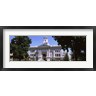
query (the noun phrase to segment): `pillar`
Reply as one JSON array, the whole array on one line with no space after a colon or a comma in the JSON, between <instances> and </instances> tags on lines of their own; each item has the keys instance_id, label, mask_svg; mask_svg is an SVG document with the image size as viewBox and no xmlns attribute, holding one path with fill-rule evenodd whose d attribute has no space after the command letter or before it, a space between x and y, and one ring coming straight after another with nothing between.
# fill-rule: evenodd
<instances>
[{"instance_id":1,"label":"pillar","mask_svg":"<svg viewBox=\"0 0 96 96\"><path fill-rule=\"evenodd\" d=\"M38 61L41 61L42 59L42 57L41 50L38 50Z\"/></svg>"},{"instance_id":2,"label":"pillar","mask_svg":"<svg viewBox=\"0 0 96 96\"><path fill-rule=\"evenodd\" d=\"M50 61L50 48L47 52L47 61Z\"/></svg>"}]
</instances>

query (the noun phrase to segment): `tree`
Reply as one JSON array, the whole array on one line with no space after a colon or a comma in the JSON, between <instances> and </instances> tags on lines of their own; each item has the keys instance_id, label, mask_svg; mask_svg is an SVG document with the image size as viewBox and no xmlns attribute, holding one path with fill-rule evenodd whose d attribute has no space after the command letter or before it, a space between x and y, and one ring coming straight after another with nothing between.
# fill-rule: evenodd
<instances>
[{"instance_id":1,"label":"tree","mask_svg":"<svg viewBox=\"0 0 96 96\"><path fill-rule=\"evenodd\" d=\"M28 58L28 53L27 53L31 43L31 39L27 36L16 36L11 40L10 47L10 53L13 53L13 60L16 59L20 60L18 61L25 60Z\"/></svg>"},{"instance_id":2,"label":"tree","mask_svg":"<svg viewBox=\"0 0 96 96\"><path fill-rule=\"evenodd\" d=\"M72 50L73 51L73 57L76 62L78 59L81 60L81 59L85 61L86 60L86 36L53 36L53 37L58 42L59 45L61 45L64 50L67 49L67 52L69 47L70 47ZM83 53L82 53L83 50ZM82 55L83 54L83 55ZM80 58L80 59L79 58Z\"/></svg>"},{"instance_id":3,"label":"tree","mask_svg":"<svg viewBox=\"0 0 96 96\"><path fill-rule=\"evenodd\" d=\"M65 53L64 61L69 61L68 55L69 54Z\"/></svg>"}]
</instances>

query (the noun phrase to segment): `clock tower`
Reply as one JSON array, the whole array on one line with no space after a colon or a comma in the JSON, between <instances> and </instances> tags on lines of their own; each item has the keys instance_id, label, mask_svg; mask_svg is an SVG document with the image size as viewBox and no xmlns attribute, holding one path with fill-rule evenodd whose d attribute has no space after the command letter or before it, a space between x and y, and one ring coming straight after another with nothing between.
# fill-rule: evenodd
<instances>
[{"instance_id":1,"label":"clock tower","mask_svg":"<svg viewBox=\"0 0 96 96\"><path fill-rule=\"evenodd\" d=\"M45 37L43 39L43 44L45 45L49 45L48 39L49 38Z\"/></svg>"}]
</instances>

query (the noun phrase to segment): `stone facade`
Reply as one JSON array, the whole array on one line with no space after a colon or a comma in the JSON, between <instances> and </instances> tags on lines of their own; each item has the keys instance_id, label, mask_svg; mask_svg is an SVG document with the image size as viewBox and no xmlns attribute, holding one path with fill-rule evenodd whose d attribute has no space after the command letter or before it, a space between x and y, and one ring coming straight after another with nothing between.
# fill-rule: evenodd
<instances>
[{"instance_id":1,"label":"stone facade","mask_svg":"<svg viewBox=\"0 0 96 96\"><path fill-rule=\"evenodd\" d=\"M66 53L67 55L68 54L68 57L71 62L72 55L72 52L70 48L67 54L67 52L66 50L64 51L60 45L52 46L49 44L48 39L47 37L44 37L43 44L42 44L39 46L34 46L30 47L28 52L30 59L30 60L35 61L63 61Z\"/></svg>"}]
</instances>

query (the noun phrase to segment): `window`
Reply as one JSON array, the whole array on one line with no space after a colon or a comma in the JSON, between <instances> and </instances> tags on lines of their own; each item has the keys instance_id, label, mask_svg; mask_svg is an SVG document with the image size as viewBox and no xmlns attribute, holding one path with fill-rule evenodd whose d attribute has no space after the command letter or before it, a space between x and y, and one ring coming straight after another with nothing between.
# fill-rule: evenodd
<instances>
[{"instance_id":1,"label":"window","mask_svg":"<svg viewBox=\"0 0 96 96\"><path fill-rule=\"evenodd\" d=\"M55 52L60 52L60 50L55 50Z\"/></svg>"},{"instance_id":2,"label":"window","mask_svg":"<svg viewBox=\"0 0 96 96\"><path fill-rule=\"evenodd\" d=\"M60 57L60 54L55 54L55 56Z\"/></svg>"},{"instance_id":3,"label":"window","mask_svg":"<svg viewBox=\"0 0 96 96\"><path fill-rule=\"evenodd\" d=\"M33 54L30 54L30 56L33 56Z\"/></svg>"}]
</instances>

